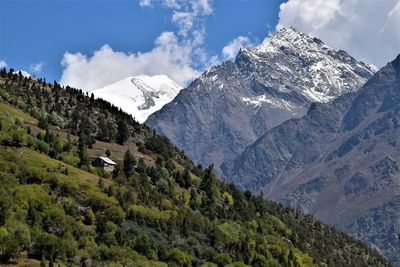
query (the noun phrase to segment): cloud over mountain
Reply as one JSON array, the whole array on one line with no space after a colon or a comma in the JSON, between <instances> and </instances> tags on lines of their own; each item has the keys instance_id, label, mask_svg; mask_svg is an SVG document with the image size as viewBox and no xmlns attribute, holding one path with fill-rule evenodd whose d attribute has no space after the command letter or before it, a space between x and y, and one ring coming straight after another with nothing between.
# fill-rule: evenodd
<instances>
[{"instance_id":1,"label":"cloud over mountain","mask_svg":"<svg viewBox=\"0 0 400 267\"><path fill-rule=\"evenodd\" d=\"M62 61L63 71L60 83L66 85L81 88L86 91L92 90L109 84L122 79L128 76L133 76L143 74L151 75L166 74L181 85L185 85L194 78L199 75L198 69L202 69L213 63L214 58L208 56L202 47L205 32L204 21L213 11L211 1L207 0L203 0L199 1L195 0L187 1L175 0L153 1L149 0L143 1L143 0L138 3L142 8L160 6L171 11L171 21L176 27L176 32L166 31L161 33L154 43L154 47L151 50L143 52L124 52L116 51L110 46L106 44L96 51L91 55L85 55L79 52L74 53L68 52L64 53Z\"/></svg>"},{"instance_id":2,"label":"cloud over mountain","mask_svg":"<svg viewBox=\"0 0 400 267\"><path fill-rule=\"evenodd\" d=\"M238 51L239 51L241 46L252 46L254 45L250 38L246 36L239 36L233 40L226 45L222 50L223 56L225 59L234 60L237 55Z\"/></svg>"},{"instance_id":3,"label":"cloud over mountain","mask_svg":"<svg viewBox=\"0 0 400 267\"><path fill-rule=\"evenodd\" d=\"M69 85L74 87L81 88L87 91L99 88L122 79L129 76L139 75L145 73L149 75L156 75L162 73L167 75L180 84L184 84L199 73L191 66L191 54L192 50L190 46L180 44L177 39L176 35L172 32L164 32L155 40L155 47L150 51L143 53L128 53L115 51L108 45L104 45L91 56L84 55L80 53L65 53L62 62L64 69L61 79L61 84Z\"/></svg>"},{"instance_id":4,"label":"cloud over mountain","mask_svg":"<svg viewBox=\"0 0 400 267\"><path fill-rule=\"evenodd\" d=\"M7 66L7 64L5 60L0 60L0 68L8 67Z\"/></svg>"},{"instance_id":5,"label":"cloud over mountain","mask_svg":"<svg viewBox=\"0 0 400 267\"><path fill-rule=\"evenodd\" d=\"M284 27L293 26L302 31L322 39L329 45L337 49L341 49L345 50L357 58L380 67L400 52L400 33L399 29L400 21L400 0L394 0L376 1L354 0L289 0L280 6L278 29Z\"/></svg>"}]
</instances>

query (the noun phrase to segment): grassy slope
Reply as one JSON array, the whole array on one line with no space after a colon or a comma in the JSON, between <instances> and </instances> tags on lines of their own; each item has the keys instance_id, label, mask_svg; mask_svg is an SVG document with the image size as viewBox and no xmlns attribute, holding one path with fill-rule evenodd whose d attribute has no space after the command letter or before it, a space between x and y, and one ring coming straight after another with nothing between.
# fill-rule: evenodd
<instances>
[{"instance_id":1,"label":"grassy slope","mask_svg":"<svg viewBox=\"0 0 400 267\"><path fill-rule=\"evenodd\" d=\"M44 178L41 184L45 184L51 180L51 183L57 183L59 187L63 187L74 192L75 198L89 206L95 203L105 209L108 207L118 206L118 201L113 197L108 196L99 190L98 185L99 177L95 175L69 165L57 160L51 158L36 151L26 148L12 148L0 146L0 173L9 173L12 167L8 170L6 166L10 166L10 156L15 157L13 162L20 166L23 165L26 171L30 173L42 173ZM19 185L14 190L19 208L27 208L30 201L34 201L37 198L45 198L47 194L47 190L46 186L42 187L44 191L36 189L30 185ZM137 266L165 266L160 262L147 260L145 257L138 254L134 256ZM21 258L10 263L10 266L39 266L40 262L34 259ZM79 224L82 227L89 229L93 227ZM67 266L61 261L57 262L62 266ZM113 183L106 179L106 185ZM68 174L63 173L68 168ZM34 197L32 193L40 195Z\"/></svg>"},{"instance_id":2,"label":"grassy slope","mask_svg":"<svg viewBox=\"0 0 400 267\"><path fill-rule=\"evenodd\" d=\"M18 118L30 124L35 124L37 123L37 119L34 118L28 114L17 108L5 102L1 101L0 102L0 113L4 112L8 113L13 116L13 117Z\"/></svg>"},{"instance_id":3,"label":"grassy slope","mask_svg":"<svg viewBox=\"0 0 400 267\"><path fill-rule=\"evenodd\" d=\"M99 156L105 155L107 148L112 154L112 159L121 162L125 153L128 150L136 156L144 159L146 164L153 165L155 160L156 155L152 157L153 156L146 155L138 151L137 145L129 143L127 144L121 145L114 143L110 143L98 141L94 144L92 149L88 149L89 156L93 159ZM5 102L0 101L0 113L7 113L14 117L22 120L26 126L30 127L34 135L38 134L41 130L37 125L38 120L21 110ZM65 140L67 137L67 131L58 129L55 127L50 127L52 133L60 135L61 138ZM70 135L72 140L77 141L79 136L74 135Z\"/></svg>"}]
</instances>

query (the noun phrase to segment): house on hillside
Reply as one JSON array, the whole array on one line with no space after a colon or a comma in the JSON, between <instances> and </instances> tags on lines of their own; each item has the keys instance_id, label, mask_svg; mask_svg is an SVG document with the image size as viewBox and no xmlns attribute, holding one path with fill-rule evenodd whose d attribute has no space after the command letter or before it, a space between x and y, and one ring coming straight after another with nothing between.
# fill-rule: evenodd
<instances>
[{"instance_id":1,"label":"house on hillside","mask_svg":"<svg viewBox=\"0 0 400 267\"><path fill-rule=\"evenodd\" d=\"M94 160L92 164L94 167L98 167L102 168L106 171L112 172L115 168L117 165L117 163L116 163L107 157L103 156L99 156Z\"/></svg>"}]
</instances>

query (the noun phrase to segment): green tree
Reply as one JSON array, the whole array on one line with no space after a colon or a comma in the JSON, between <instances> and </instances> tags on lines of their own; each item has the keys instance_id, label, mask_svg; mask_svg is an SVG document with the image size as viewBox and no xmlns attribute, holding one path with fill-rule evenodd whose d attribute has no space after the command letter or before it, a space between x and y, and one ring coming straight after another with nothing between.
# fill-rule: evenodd
<instances>
[{"instance_id":1,"label":"green tree","mask_svg":"<svg viewBox=\"0 0 400 267\"><path fill-rule=\"evenodd\" d=\"M185 169L183 173L182 178L184 182L184 188L186 188L186 189L190 187L191 186L192 186L191 176L189 170L187 169Z\"/></svg>"},{"instance_id":2,"label":"green tree","mask_svg":"<svg viewBox=\"0 0 400 267\"><path fill-rule=\"evenodd\" d=\"M9 261L10 260L12 256L12 252L10 251L11 235L7 229L6 227L0 227L0 262L5 263Z\"/></svg>"},{"instance_id":3,"label":"green tree","mask_svg":"<svg viewBox=\"0 0 400 267\"><path fill-rule=\"evenodd\" d=\"M116 138L116 133L117 135L114 123L110 122L112 121L107 121L107 126L109 138L109 142L111 142L115 140Z\"/></svg>"},{"instance_id":4,"label":"green tree","mask_svg":"<svg viewBox=\"0 0 400 267\"><path fill-rule=\"evenodd\" d=\"M153 244L151 241L151 240L147 234L144 234L137 237L134 244L134 249L138 252L150 258L152 258L155 253L154 249L153 248Z\"/></svg>"},{"instance_id":5,"label":"green tree","mask_svg":"<svg viewBox=\"0 0 400 267\"><path fill-rule=\"evenodd\" d=\"M87 148L84 135L82 134L79 135L78 146L78 155L80 160L79 163L79 167L86 166L88 166L90 163L90 159L87 150Z\"/></svg>"},{"instance_id":6,"label":"green tree","mask_svg":"<svg viewBox=\"0 0 400 267\"><path fill-rule=\"evenodd\" d=\"M192 266L192 256L183 251L177 248L172 248L167 252L167 256L169 261L178 265L179 266L188 267Z\"/></svg>"},{"instance_id":7,"label":"green tree","mask_svg":"<svg viewBox=\"0 0 400 267\"><path fill-rule=\"evenodd\" d=\"M145 175L147 167L143 159L144 158L139 158L136 170L137 170L138 173L144 173Z\"/></svg>"},{"instance_id":8,"label":"green tree","mask_svg":"<svg viewBox=\"0 0 400 267\"><path fill-rule=\"evenodd\" d=\"M0 262L8 262L12 258L19 258L21 251L27 248L30 243L31 239L29 228L28 226L17 221L11 221L13 222L8 222L6 227L0 227Z\"/></svg>"},{"instance_id":9,"label":"green tree","mask_svg":"<svg viewBox=\"0 0 400 267\"><path fill-rule=\"evenodd\" d=\"M97 138L102 141L106 142L110 142L114 140L115 138L115 127L113 123L109 121L105 121L107 120L103 117L101 117L98 122L97 127Z\"/></svg>"},{"instance_id":10,"label":"green tree","mask_svg":"<svg viewBox=\"0 0 400 267\"><path fill-rule=\"evenodd\" d=\"M101 117L98 122L97 127L97 139L98 139L102 141L109 141L109 130L108 130L106 122L104 118L102 117Z\"/></svg>"},{"instance_id":11,"label":"green tree","mask_svg":"<svg viewBox=\"0 0 400 267\"><path fill-rule=\"evenodd\" d=\"M33 253L35 257L40 258L53 259L56 255L57 250L59 246L59 239L54 234L44 233L40 233L35 242L33 248Z\"/></svg>"},{"instance_id":12,"label":"green tree","mask_svg":"<svg viewBox=\"0 0 400 267\"><path fill-rule=\"evenodd\" d=\"M118 123L117 128L117 133L116 140L118 144L123 145L128 139L130 135L128 126L124 120L120 120Z\"/></svg>"},{"instance_id":13,"label":"green tree","mask_svg":"<svg viewBox=\"0 0 400 267\"><path fill-rule=\"evenodd\" d=\"M26 221L30 226L34 226L34 225L38 224L39 220L39 213L36 207L34 206L37 206L33 203L29 203L28 211L27 212Z\"/></svg>"},{"instance_id":14,"label":"green tree","mask_svg":"<svg viewBox=\"0 0 400 267\"><path fill-rule=\"evenodd\" d=\"M197 194L195 190L195 189L192 188L190 191L190 194L189 205L191 209L196 210L198 207Z\"/></svg>"},{"instance_id":15,"label":"green tree","mask_svg":"<svg viewBox=\"0 0 400 267\"><path fill-rule=\"evenodd\" d=\"M71 150L72 146L72 144L71 135L69 131L68 132L67 136L67 140L63 145L63 151L67 152Z\"/></svg>"},{"instance_id":16,"label":"green tree","mask_svg":"<svg viewBox=\"0 0 400 267\"><path fill-rule=\"evenodd\" d=\"M128 178L133 175L134 171L134 168L136 164L136 161L134 157L130 152L131 151L127 150L124 155L123 166L123 171L126 178Z\"/></svg>"},{"instance_id":17,"label":"green tree","mask_svg":"<svg viewBox=\"0 0 400 267\"><path fill-rule=\"evenodd\" d=\"M38 127L40 127L42 129L47 130L48 128L48 123L46 115L41 115L38 122Z\"/></svg>"},{"instance_id":18,"label":"green tree","mask_svg":"<svg viewBox=\"0 0 400 267\"><path fill-rule=\"evenodd\" d=\"M0 226L5 224L7 216L7 211L10 204L7 199L0 199Z\"/></svg>"},{"instance_id":19,"label":"green tree","mask_svg":"<svg viewBox=\"0 0 400 267\"><path fill-rule=\"evenodd\" d=\"M204 213L211 218L213 218L217 215L216 204L217 192L218 194L217 180L214 173L213 172L213 165L210 165L205 171L202 181L200 185L200 189L205 191L205 193L202 199L202 203L201 207Z\"/></svg>"}]
</instances>

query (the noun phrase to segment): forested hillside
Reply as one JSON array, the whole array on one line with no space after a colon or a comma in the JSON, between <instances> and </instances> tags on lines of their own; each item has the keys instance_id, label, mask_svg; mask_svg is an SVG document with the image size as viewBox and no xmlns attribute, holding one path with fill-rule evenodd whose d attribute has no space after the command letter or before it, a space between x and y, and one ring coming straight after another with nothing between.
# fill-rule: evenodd
<instances>
[{"instance_id":1,"label":"forested hillside","mask_svg":"<svg viewBox=\"0 0 400 267\"><path fill-rule=\"evenodd\" d=\"M279 204L264 200L262 195L257 196L237 190L234 186L222 183L216 177L211 166L205 169L194 164L165 138L159 136L145 126L138 124L130 116L108 103L71 88L61 88L57 83L49 84L42 80L35 80L2 68L0 82L0 264L64 265L73 266L254 266L391 266L376 251L369 249L360 242L293 209L284 208ZM111 174L90 164L94 157L106 153L119 164Z\"/></svg>"}]
</instances>

